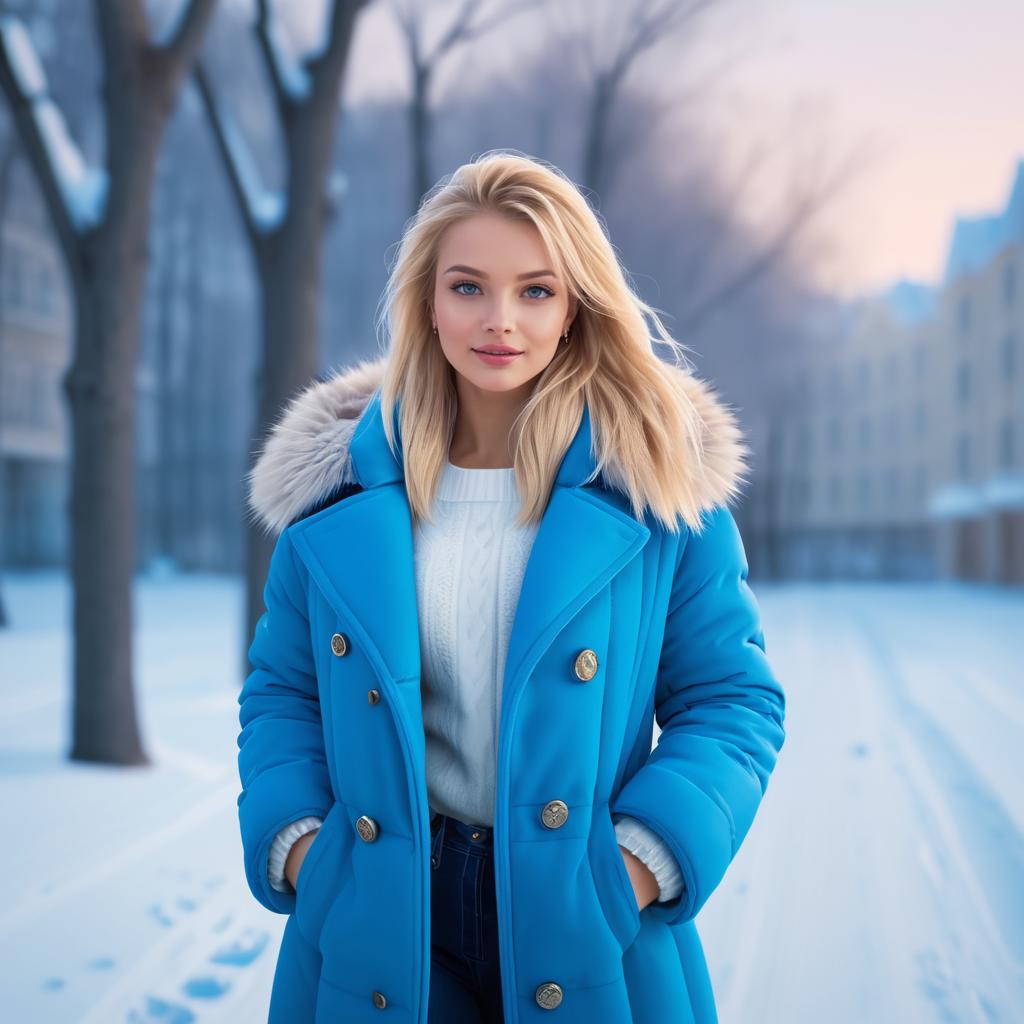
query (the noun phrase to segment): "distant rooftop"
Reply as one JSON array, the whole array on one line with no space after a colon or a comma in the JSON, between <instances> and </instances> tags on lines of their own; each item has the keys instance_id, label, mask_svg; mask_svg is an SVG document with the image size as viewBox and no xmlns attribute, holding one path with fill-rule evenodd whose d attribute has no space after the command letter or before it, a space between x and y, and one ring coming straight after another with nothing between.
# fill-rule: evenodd
<instances>
[{"instance_id":1,"label":"distant rooftop","mask_svg":"<svg viewBox=\"0 0 1024 1024\"><path fill-rule=\"evenodd\" d=\"M922 282L901 279L885 290L883 297L895 318L907 324L919 323L929 318L934 313L936 298L936 290L931 286Z\"/></svg>"},{"instance_id":2,"label":"distant rooftop","mask_svg":"<svg viewBox=\"0 0 1024 1024\"><path fill-rule=\"evenodd\" d=\"M974 217L958 217L954 223L944 276L942 284L947 284L962 274L978 270L990 261L1004 246L1016 241L1024 241L1024 158L1018 162L1009 196L1003 211L997 214Z\"/></svg>"}]
</instances>

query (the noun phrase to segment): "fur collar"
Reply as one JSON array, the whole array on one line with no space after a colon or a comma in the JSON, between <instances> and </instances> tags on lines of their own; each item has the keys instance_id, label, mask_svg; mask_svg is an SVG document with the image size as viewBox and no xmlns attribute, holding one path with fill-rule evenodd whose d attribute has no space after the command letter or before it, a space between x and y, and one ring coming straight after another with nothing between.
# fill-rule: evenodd
<instances>
[{"instance_id":1,"label":"fur collar","mask_svg":"<svg viewBox=\"0 0 1024 1024\"><path fill-rule=\"evenodd\" d=\"M307 387L292 400L269 431L259 457L248 474L248 505L252 518L268 532L276 535L345 485L356 483L348 447L360 417L382 381L388 356L363 361ZM744 480L747 449L734 413L717 397L708 384L684 369L666 364L682 377L683 386L704 421L704 456L695 490L699 509L708 509L734 498Z\"/></svg>"}]
</instances>

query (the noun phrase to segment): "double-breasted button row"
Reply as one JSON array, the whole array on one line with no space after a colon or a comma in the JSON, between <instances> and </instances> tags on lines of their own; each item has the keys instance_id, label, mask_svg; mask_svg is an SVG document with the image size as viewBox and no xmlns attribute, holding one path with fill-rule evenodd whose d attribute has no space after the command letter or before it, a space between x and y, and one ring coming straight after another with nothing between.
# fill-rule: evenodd
<instances>
[{"instance_id":1,"label":"double-breasted button row","mask_svg":"<svg viewBox=\"0 0 1024 1024\"><path fill-rule=\"evenodd\" d=\"M373 842L378 838L380 831L378 823L371 817L367 815L362 815L357 820L355 825L358 835L366 842ZM342 657L348 654L351 649L351 642L345 633L337 632L331 636L331 648L334 655ZM387 998L384 993L375 990L372 994L374 1006L379 1009L387 1008ZM381 696L377 689L370 689L367 694L368 704L373 705L379 703Z\"/></svg>"},{"instance_id":2,"label":"double-breasted button row","mask_svg":"<svg viewBox=\"0 0 1024 1024\"><path fill-rule=\"evenodd\" d=\"M333 634L331 638L331 649L335 656L342 657L348 654L351 650L351 643L346 634L338 632ZM374 688L367 691L367 697L368 703L372 706L378 704L381 699L380 691Z\"/></svg>"}]
</instances>

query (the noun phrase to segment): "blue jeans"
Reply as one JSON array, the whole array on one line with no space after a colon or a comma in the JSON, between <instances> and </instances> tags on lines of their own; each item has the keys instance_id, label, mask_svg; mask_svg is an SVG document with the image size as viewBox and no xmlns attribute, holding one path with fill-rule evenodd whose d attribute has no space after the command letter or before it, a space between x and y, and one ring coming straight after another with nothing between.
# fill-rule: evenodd
<instances>
[{"instance_id":1,"label":"blue jeans","mask_svg":"<svg viewBox=\"0 0 1024 1024\"><path fill-rule=\"evenodd\" d=\"M469 824L438 812L431 820L431 895L432 949L428 1018L432 1024L503 1024L503 1018L493 851L493 828Z\"/></svg>"}]
</instances>

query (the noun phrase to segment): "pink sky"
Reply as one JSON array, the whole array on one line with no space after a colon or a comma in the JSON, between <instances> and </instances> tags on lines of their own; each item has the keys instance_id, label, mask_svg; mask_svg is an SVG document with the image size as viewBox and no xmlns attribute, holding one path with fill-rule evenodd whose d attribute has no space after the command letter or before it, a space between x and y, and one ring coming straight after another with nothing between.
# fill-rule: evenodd
<instances>
[{"instance_id":1,"label":"pink sky","mask_svg":"<svg viewBox=\"0 0 1024 1024\"><path fill-rule=\"evenodd\" d=\"M816 235L828 237L827 249L816 248L812 272L821 285L843 294L876 288L902 277L934 281L940 276L955 215L996 212L1007 198L1017 160L1024 155L1024 119L1020 107L1024 91L1024 0L722 0L713 15L721 20L705 57L713 65L725 51L745 56L703 111L703 121L730 160L768 141L772 144L771 172L739 203L742 214L755 223L768 223L781 208L781 191L801 165L835 167L846 155L866 147L874 155L862 175L821 216ZM347 103L367 94L407 92L407 73L389 4L377 2L361 14L347 84ZM547 18L559 11L564 0L552 0L548 16L542 7L510 24L516 43L499 33L488 39L488 62L496 73L514 73L520 38L537 40ZM304 10L310 27L317 21L324 0L310 0ZM432 8L441 18L457 4L433 0ZM441 22L431 20L431 43ZM690 72L699 62L691 59L684 70Z\"/></svg>"},{"instance_id":2,"label":"pink sky","mask_svg":"<svg viewBox=\"0 0 1024 1024\"><path fill-rule=\"evenodd\" d=\"M1018 0L888 0L861 0L851 3L810 0L763 0L757 20L748 28L758 51L733 77L731 89L746 117L709 126L741 152L772 123L782 128L798 100L805 104L811 136L835 151L837 159L856 148L859 140L877 140L878 157L828 211L823 222L832 241L828 258L818 270L821 282L843 293L878 287L902 276L935 281L942 273L954 216L996 212L1007 200L1018 158L1024 157L1024 58L1024 4ZM799 128L789 128L795 154L802 144Z\"/></svg>"}]
</instances>

